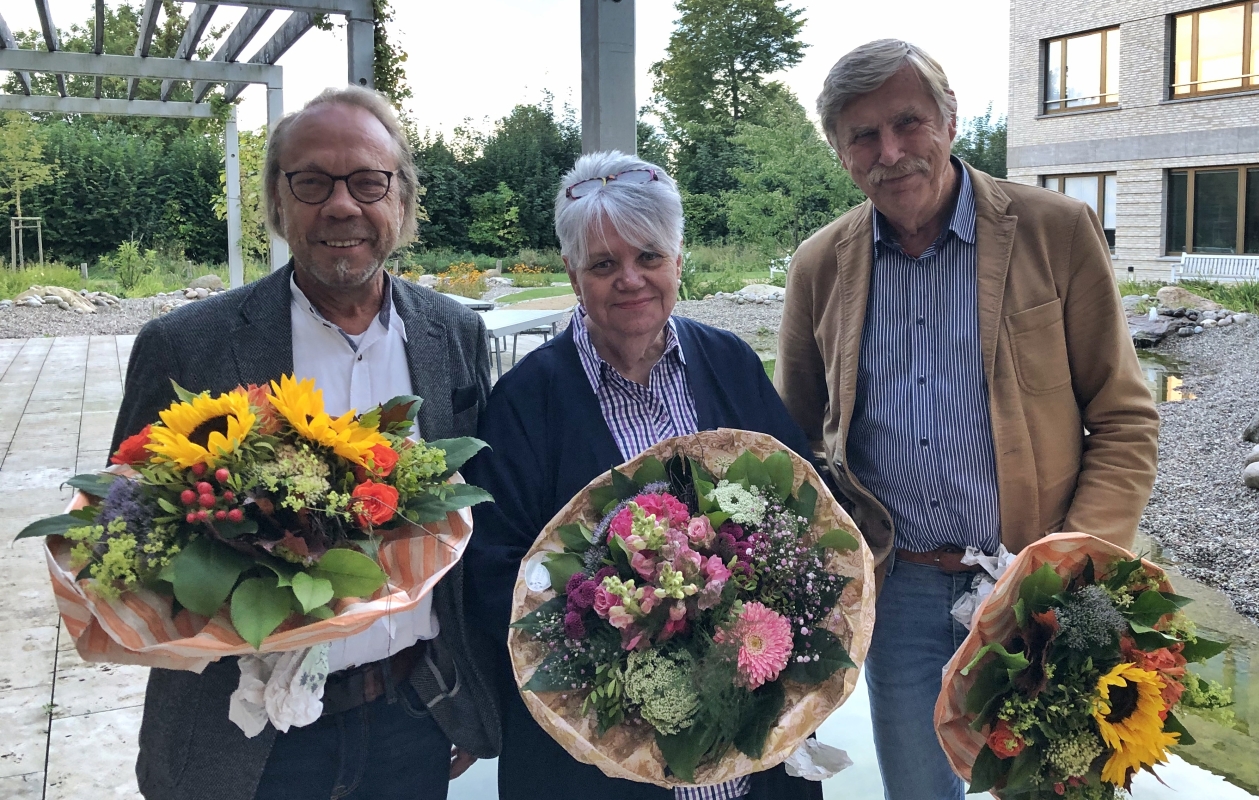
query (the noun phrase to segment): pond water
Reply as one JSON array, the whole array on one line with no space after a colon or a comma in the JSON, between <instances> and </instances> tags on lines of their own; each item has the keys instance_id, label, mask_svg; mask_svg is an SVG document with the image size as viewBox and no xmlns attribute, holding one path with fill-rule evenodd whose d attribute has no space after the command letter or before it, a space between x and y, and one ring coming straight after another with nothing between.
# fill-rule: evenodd
<instances>
[{"instance_id":1,"label":"pond water","mask_svg":"<svg viewBox=\"0 0 1259 800\"><path fill-rule=\"evenodd\" d=\"M1138 359L1147 385L1150 389L1156 402L1176 402L1195 399L1194 395L1182 390L1182 364L1176 360L1145 350L1138 350Z\"/></svg>"}]
</instances>

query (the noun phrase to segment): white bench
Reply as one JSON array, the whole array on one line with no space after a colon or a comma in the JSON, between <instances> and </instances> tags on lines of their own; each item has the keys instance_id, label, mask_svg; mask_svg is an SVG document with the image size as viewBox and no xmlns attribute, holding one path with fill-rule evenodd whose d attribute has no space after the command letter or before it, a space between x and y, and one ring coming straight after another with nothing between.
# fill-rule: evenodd
<instances>
[{"instance_id":1,"label":"white bench","mask_svg":"<svg viewBox=\"0 0 1259 800\"><path fill-rule=\"evenodd\" d=\"M771 283L775 274L782 274L785 276L790 263L791 256L771 260L769 269Z\"/></svg>"},{"instance_id":2,"label":"white bench","mask_svg":"<svg viewBox=\"0 0 1259 800\"><path fill-rule=\"evenodd\" d=\"M1183 279L1197 279L1228 282L1235 281L1259 281L1259 255L1212 255L1182 253L1180 262L1172 267L1171 283L1174 284Z\"/></svg>"}]
</instances>

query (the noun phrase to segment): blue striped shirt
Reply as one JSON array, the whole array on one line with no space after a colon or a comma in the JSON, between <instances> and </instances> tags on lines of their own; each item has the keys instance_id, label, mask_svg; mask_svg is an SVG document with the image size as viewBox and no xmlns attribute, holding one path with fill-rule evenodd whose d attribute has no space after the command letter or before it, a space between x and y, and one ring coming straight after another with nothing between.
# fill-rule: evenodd
<instances>
[{"instance_id":1,"label":"blue striped shirt","mask_svg":"<svg viewBox=\"0 0 1259 800\"><path fill-rule=\"evenodd\" d=\"M873 266L861 346L855 404L846 449L852 473L888 508L895 526L895 547L920 552L946 545L973 546L992 554L999 544L999 513L995 457L986 380L978 324L975 200L969 176L955 159L962 181L949 225L918 259L903 252L888 221L875 210Z\"/></svg>"},{"instance_id":2,"label":"blue striped shirt","mask_svg":"<svg viewBox=\"0 0 1259 800\"><path fill-rule=\"evenodd\" d=\"M661 358L652 368L647 387L626 379L598 355L590 339L585 310L580 305L571 320L575 344L582 366L598 400L602 414L624 459L630 460L649 447L667 438L698 432L697 414L685 370L685 359L671 316L665 328L665 346ZM750 790L750 777L744 777L711 786L674 788L675 800L733 800L746 796Z\"/></svg>"}]
</instances>

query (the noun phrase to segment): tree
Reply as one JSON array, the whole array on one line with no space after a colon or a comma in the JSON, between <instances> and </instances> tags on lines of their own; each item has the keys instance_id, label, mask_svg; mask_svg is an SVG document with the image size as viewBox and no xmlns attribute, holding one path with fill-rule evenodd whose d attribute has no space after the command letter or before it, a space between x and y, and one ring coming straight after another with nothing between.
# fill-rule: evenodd
<instances>
[{"instance_id":1,"label":"tree","mask_svg":"<svg viewBox=\"0 0 1259 800\"><path fill-rule=\"evenodd\" d=\"M494 190L468 198L472 213L472 221L469 227L469 240L473 244L489 250L493 255L507 256L520 248L523 238L519 223L520 212L516 203L517 197L505 183L500 182Z\"/></svg>"},{"instance_id":2,"label":"tree","mask_svg":"<svg viewBox=\"0 0 1259 800\"><path fill-rule=\"evenodd\" d=\"M270 242L265 220L266 216L263 195L263 188L266 135L265 127L255 131L240 131L238 138L240 184L241 248L243 257L256 263L267 263L270 251ZM219 174L219 190L214 199L214 214L218 220L227 220L226 172L222 170Z\"/></svg>"},{"instance_id":3,"label":"tree","mask_svg":"<svg viewBox=\"0 0 1259 800\"><path fill-rule=\"evenodd\" d=\"M25 113L11 112L3 115L0 126L0 200L11 198L5 201L3 208L7 209L11 202L15 207L17 216L23 216L22 192L53 182L60 171L56 162L47 163L43 156L43 144L39 129Z\"/></svg>"},{"instance_id":4,"label":"tree","mask_svg":"<svg viewBox=\"0 0 1259 800\"><path fill-rule=\"evenodd\" d=\"M788 255L810 235L865 198L839 164L831 148L824 142L802 106L787 92L772 105L765 109L763 124L740 122L734 140L746 155L744 163L731 171L739 187L723 194L730 233L740 240L758 245L776 255Z\"/></svg>"},{"instance_id":5,"label":"tree","mask_svg":"<svg viewBox=\"0 0 1259 800\"><path fill-rule=\"evenodd\" d=\"M646 161L668 169L670 158L668 141L657 128L640 115L636 125L636 142L637 156Z\"/></svg>"},{"instance_id":6,"label":"tree","mask_svg":"<svg viewBox=\"0 0 1259 800\"><path fill-rule=\"evenodd\" d=\"M984 115L964 120L960 126L962 130L954 141L952 152L979 170L999 178L1007 178L1007 120L1003 115L994 123L992 119L992 106L990 102Z\"/></svg>"},{"instance_id":7,"label":"tree","mask_svg":"<svg viewBox=\"0 0 1259 800\"><path fill-rule=\"evenodd\" d=\"M408 59L406 51L389 40L388 27L394 20L393 11L388 0L373 0L374 22L373 48L374 52L373 69L373 78L374 88L389 98L395 107L400 110L404 101L413 97L413 93L407 82L406 73L404 65Z\"/></svg>"}]
</instances>

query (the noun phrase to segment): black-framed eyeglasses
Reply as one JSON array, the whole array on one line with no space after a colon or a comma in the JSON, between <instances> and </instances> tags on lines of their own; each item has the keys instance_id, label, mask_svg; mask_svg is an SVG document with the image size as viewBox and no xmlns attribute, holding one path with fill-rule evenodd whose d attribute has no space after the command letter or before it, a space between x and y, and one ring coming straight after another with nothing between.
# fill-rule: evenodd
<instances>
[{"instance_id":1,"label":"black-framed eyeglasses","mask_svg":"<svg viewBox=\"0 0 1259 800\"><path fill-rule=\"evenodd\" d=\"M609 182L619 180L629 183L638 184L645 184L659 179L654 169L644 168L635 168L605 177L598 177L582 180L567 187L565 194L570 199L578 199L591 193Z\"/></svg>"},{"instance_id":2,"label":"black-framed eyeglasses","mask_svg":"<svg viewBox=\"0 0 1259 800\"><path fill-rule=\"evenodd\" d=\"M336 182L344 181L351 196L360 203L376 203L388 195L394 173L389 171L369 169L362 169L343 175L336 176L318 171L296 171L283 173L287 180L292 193L299 201L309 204L320 204L328 200L333 194Z\"/></svg>"}]
</instances>

